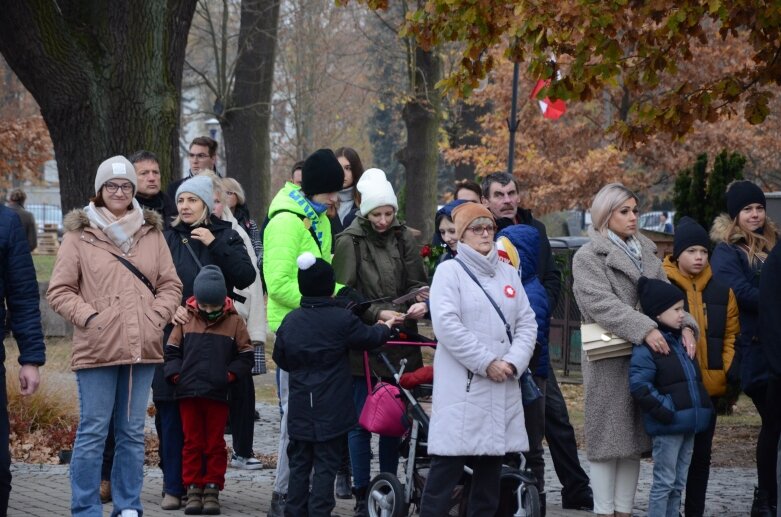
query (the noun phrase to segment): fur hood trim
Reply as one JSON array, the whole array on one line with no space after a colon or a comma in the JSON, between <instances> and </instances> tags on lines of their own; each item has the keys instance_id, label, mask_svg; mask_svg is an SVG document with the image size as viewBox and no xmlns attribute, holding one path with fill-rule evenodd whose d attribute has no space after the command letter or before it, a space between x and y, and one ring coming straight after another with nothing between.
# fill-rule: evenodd
<instances>
[{"instance_id":1,"label":"fur hood trim","mask_svg":"<svg viewBox=\"0 0 781 517\"><path fill-rule=\"evenodd\" d=\"M722 213L714 219L710 232L710 239L716 243L734 244L746 240L744 232L736 225L730 234L730 228L733 221L727 213ZM770 218L766 216L764 231L765 236L771 233L778 234L778 230L775 224Z\"/></svg>"},{"instance_id":2,"label":"fur hood trim","mask_svg":"<svg viewBox=\"0 0 781 517\"><path fill-rule=\"evenodd\" d=\"M73 209L63 218L63 227L65 231L78 231L90 227L90 221L84 209ZM162 216L153 210L143 209L144 220L144 224L152 226L159 231L163 232L163 221Z\"/></svg>"}]
</instances>

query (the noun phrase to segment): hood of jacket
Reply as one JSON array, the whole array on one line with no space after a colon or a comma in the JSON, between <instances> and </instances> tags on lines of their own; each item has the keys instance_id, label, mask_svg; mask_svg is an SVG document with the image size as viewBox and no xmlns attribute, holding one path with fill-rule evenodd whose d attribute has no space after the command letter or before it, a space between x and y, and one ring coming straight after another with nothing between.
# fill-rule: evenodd
<instances>
[{"instance_id":1,"label":"hood of jacket","mask_svg":"<svg viewBox=\"0 0 781 517\"><path fill-rule=\"evenodd\" d=\"M85 229L90 227L90 221L85 209L73 209L63 218L63 229L66 231L76 231ZM143 209L144 223L153 227L162 232L164 228L162 216L156 212L148 209Z\"/></svg>"},{"instance_id":2,"label":"hood of jacket","mask_svg":"<svg viewBox=\"0 0 781 517\"><path fill-rule=\"evenodd\" d=\"M745 235L743 230L736 225L731 229L733 220L725 212L715 218L710 233L711 240L717 243L735 244L745 240ZM775 224L770 218L766 218L762 233L766 232L779 233Z\"/></svg>"},{"instance_id":3,"label":"hood of jacket","mask_svg":"<svg viewBox=\"0 0 781 517\"><path fill-rule=\"evenodd\" d=\"M515 247L519 255L521 267L521 274L523 282L527 283L532 276L536 276L537 272L539 255L540 241L539 231L532 226L525 224L516 224L508 227L500 231L495 237L506 236Z\"/></svg>"},{"instance_id":4,"label":"hood of jacket","mask_svg":"<svg viewBox=\"0 0 781 517\"><path fill-rule=\"evenodd\" d=\"M680 271L676 263L672 261L671 256L667 255L663 261L663 267L668 278L671 282L680 286L684 286L684 289L688 289L690 286L694 286L698 292L702 292L705 288L712 277L712 270L709 264L698 274L693 277L686 275Z\"/></svg>"}]
</instances>

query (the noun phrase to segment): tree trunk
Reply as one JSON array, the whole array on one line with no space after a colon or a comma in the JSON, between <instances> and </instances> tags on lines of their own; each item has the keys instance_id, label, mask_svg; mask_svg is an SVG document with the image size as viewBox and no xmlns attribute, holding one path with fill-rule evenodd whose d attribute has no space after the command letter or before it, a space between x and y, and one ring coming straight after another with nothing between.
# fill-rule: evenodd
<instances>
[{"instance_id":1,"label":"tree trunk","mask_svg":"<svg viewBox=\"0 0 781 517\"><path fill-rule=\"evenodd\" d=\"M279 0L242 0L239 39L239 47L232 95L221 121L225 146L228 175L238 180L245 190L252 215L259 221L265 216L271 197L271 156L269 135L271 119L271 107L277 27L280 5Z\"/></svg>"},{"instance_id":2,"label":"tree trunk","mask_svg":"<svg viewBox=\"0 0 781 517\"><path fill-rule=\"evenodd\" d=\"M402 115L407 131L407 146L399 152L399 160L405 168L405 216L408 226L422 231L421 240L428 241L433 232L436 204L439 128L440 124L441 96L434 86L439 80L441 75L441 67L439 57L434 53L415 47L415 74L413 86L413 98L405 104Z\"/></svg>"},{"instance_id":3,"label":"tree trunk","mask_svg":"<svg viewBox=\"0 0 781 517\"><path fill-rule=\"evenodd\" d=\"M180 176L180 159L178 150L181 79L187 38L196 0L143 0L59 2L36 0L25 2L2 0L0 4L0 51L16 74L38 103L51 135L58 166L63 211L85 205L94 191L94 178L99 164L108 157L119 154L127 155L141 148L153 151L159 156L164 180Z\"/></svg>"}]
</instances>

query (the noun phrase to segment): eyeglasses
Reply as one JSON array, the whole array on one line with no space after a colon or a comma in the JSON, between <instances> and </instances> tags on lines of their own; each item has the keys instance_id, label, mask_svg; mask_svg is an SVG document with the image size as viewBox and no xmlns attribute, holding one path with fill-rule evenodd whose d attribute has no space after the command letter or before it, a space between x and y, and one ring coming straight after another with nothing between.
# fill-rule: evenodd
<instances>
[{"instance_id":1,"label":"eyeglasses","mask_svg":"<svg viewBox=\"0 0 781 517\"><path fill-rule=\"evenodd\" d=\"M205 159L209 157L209 155L204 153L192 154L194 153L188 153L189 158L192 159L196 159L201 160Z\"/></svg>"},{"instance_id":2,"label":"eyeglasses","mask_svg":"<svg viewBox=\"0 0 781 517\"><path fill-rule=\"evenodd\" d=\"M120 185L110 182L108 182L103 185L108 193L112 194L116 193L118 189L121 189L123 193L128 194L133 191L133 184L129 182Z\"/></svg>"},{"instance_id":3,"label":"eyeglasses","mask_svg":"<svg viewBox=\"0 0 781 517\"><path fill-rule=\"evenodd\" d=\"M490 225L477 225L468 227L467 229L476 235L482 235L487 232L487 233L492 234L496 232L496 226L488 224Z\"/></svg>"}]
</instances>

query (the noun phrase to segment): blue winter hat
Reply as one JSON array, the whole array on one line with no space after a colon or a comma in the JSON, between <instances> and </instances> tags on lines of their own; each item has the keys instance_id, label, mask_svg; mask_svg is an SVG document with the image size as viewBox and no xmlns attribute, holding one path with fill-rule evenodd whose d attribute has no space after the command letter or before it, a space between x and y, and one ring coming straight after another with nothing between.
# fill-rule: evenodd
<instances>
[{"instance_id":1,"label":"blue winter hat","mask_svg":"<svg viewBox=\"0 0 781 517\"><path fill-rule=\"evenodd\" d=\"M214 189L213 180L207 176L195 176L186 180L177 189L174 201L176 203L181 193L187 192L197 195L207 206L211 214L214 208Z\"/></svg>"},{"instance_id":2,"label":"blue winter hat","mask_svg":"<svg viewBox=\"0 0 781 517\"><path fill-rule=\"evenodd\" d=\"M454 200L447 203L436 212L434 234L432 240L432 245L437 246L444 246L445 242L443 241L439 232L439 225L443 217L447 217L452 220L452 210L463 203L472 202L467 200Z\"/></svg>"}]
</instances>

